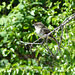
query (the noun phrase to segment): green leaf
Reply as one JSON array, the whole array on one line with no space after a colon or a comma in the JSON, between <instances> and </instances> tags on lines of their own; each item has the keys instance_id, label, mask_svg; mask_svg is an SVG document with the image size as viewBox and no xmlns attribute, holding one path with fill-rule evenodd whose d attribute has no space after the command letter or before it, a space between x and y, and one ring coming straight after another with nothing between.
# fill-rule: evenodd
<instances>
[{"instance_id":1,"label":"green leaf","mask_svg":"<svg viewBox=\"0 0 75 75\"><path fill-rule=\"evenodd\" d=\"M3 38L6 34L6 31L2 31L4 32L0 32L0 34Z\"/></svg>"},{"instance_id":2,"label":"green leaf","mask_svg":"<svg viewBox=\"0 0 75 75\"><path fill-rule=\"evenodd\" d=\"M36 59L38 57L39 51L36 51L35 53Z\"/></svg>"},{"instance_id":3,"label":"green leaf","mask_svg":"<svg viewBox=\"0 0 75 75\"><path fill-rule=\"evenodd\" d=\"M42 3L40 2L33 2L32 5L42 5Z\"/></svg>"},{"instance_id":4,"label":"green leaf","mask_svg":"<svg viewBox=\"0 0 75 75\"><path fill-rule=\"evenodd\" d=\"M29 19L34 19L34 17L30 15L25 18Z\"/></svg>"},{"instance_id":5,"label":"green leaf","mask_svg":"<svg viewBox=\"0 0 75 75\"><path fill-rule=\"evenodd\" d=\"M6 49L3 48L2 50L2 54L4 57L7 56L10 52L5 48Z\"/></svg>"},{"instance_id":6,"label":"green leaf","mask_svg":"<svg viewBox=\"0 0 75 75\"><path fill-rule=\"evenodd\" d=\"M11 7L11 4L10 3L7 7L8 11Z\"/></svg>"},{"instance_id":7,"label":"green leaf","mask_svg":"<svg viewBox=\"0 0 75 75\"><path fill-rule=\"evenodd\" d=\"M51 22L51 17L53 16L49 16L46 21L48 24Z\"/></svg>"},{"instance_id":8,"label":"green leaf","mask_svg":"<svg viewBox=\"0 0 75 75\"><path fill-rule=\"evenodd\" d=\"M3 9L6 5L6 3L4 2L2 2L3 6L2 5Z\"/></svg>"},{"instance_id":9,"label":"green leaf","mask_svg":"<svg viewBox=\"0 0 75 75\"><path fill-rule=\"evenodd\" d=\"M24 5L20 4L19 3L19 8L20 10L24 8Z\"/></svg>"}]
</instances>

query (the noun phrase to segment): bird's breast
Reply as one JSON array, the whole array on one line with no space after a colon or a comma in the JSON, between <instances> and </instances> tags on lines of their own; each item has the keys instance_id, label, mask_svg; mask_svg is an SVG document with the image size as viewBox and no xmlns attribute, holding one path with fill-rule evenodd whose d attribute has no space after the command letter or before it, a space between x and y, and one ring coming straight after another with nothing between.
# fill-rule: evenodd
<instances>
[{"instance_id":1,"label":"bird's breast","mask_svg":"<svg viewBox=\"0 0 75 75\"><path fill-rule=\"evenodd\" d=\"M44 33L41 29L36 29L36 31L35 31L39 37L41 37L45 34Z\"/></svg>"}]
</instances>

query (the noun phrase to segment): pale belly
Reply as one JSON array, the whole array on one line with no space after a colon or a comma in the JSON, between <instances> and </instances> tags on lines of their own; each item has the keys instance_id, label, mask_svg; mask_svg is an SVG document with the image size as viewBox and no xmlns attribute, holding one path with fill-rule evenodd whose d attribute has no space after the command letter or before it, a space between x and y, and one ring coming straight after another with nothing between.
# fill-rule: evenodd
<instances>
[{"instance_id":1,"label":"pale belly","mask_svg":"<svg viewBox=\"0 0 75 75\"><path fill-rule=\"evenodd\" d=\"M39 37L42 37L44 34L44 32L39 29L35 31Z\"/></svg>"}]
</instances>

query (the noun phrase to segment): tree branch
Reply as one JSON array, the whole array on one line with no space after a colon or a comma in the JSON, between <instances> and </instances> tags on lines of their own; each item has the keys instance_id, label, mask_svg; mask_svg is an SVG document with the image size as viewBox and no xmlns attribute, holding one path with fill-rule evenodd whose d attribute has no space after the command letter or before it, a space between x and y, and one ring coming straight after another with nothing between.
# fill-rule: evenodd
<instances>
[{"instance_id":1,"label":"tree branch","mask_svg":"<svg viewBox=\"0 0 75 75\"><path fill-rule=\"evenodd\" d=\"M73 14L69 17L65 19L66 21L67 22L63 21L65 22L59 25L61 26L59 26L52 31L50 33L46 34L35 41L32 43L34 43L45 37L50 35L51 34L55 31L62 27L63 26L65 26L68 22L74 18L75 18L75 13ZM72 16L72 17L71 18L71 16ZM66 20L67 19L69 20Z\"/></svg>"},{"instance_id":2,"label":"tree branch","mask_svg":"<svg viewBox=\"0 0 75 75\"><path fill-rule=\"evenodd\" d=\"M28 44L32 44L31 45L35 44L39 44L42 45L42 43L36 43L36 42L45 37L47 37L54 32L63 26L65 26L68 22L74 18L75 18L75 13L73 14L64 20L62 24L59 25L61 26L59 26L49 33L44 35L45 36L43 36L39 38L35 41L33 43L29 43L21 41L19 42L26 44L24 45Z\"/></svg>"}]
</instances>

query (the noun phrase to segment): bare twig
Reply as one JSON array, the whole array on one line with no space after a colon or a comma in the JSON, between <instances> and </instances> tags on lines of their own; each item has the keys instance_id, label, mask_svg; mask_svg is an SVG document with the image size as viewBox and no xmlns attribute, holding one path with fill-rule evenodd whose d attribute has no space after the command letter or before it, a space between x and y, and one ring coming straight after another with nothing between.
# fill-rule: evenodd
<instances>
[{"instance_id":1,"label":"bare twig","mask_svg":"<svg viewBox=\"0 0 75 75\"><path fill-rule=\"evenodd\" d=\"M42 45L42 43L33 43L35 42L31 43L20 41L20 43L22 43L26 45L28 44L32 45L35 44L39 45L37 44Z\"/></svg>"},{"instance_id":2,"label":"bare twig","mask_svg":"<svg viewBox=\"0 0 75 75\"><path fill-rule=\"evenodd\" d=\"M62 24L59 25L61 26L56 27L54 30L47 34L46 34L43 36L39 38L35 41L31 43L29 42L30 43L21 41L19 42L22 43L26 45L28 45L29 43L31 49L35 43L36 46L37 45L41 45L50 53L47 55L51 56L51 54L53 58L55 58L58 52L58 49L57 51L55 55L54 54L49 48L47 44L48 41L48 36L52 34L54 32L58 30L62 27L62 33L60 38L60 42L59 43L57 39L56 38L57 45L58 43L58 48L60 51L60 45L63 49L65 47L62 47L60 43L62 41L63 31L63 27L66 26L67 23L69 23L69 21L73 19L74 17L75 19L75 13L73 14L64 20ZM45 41L44 41L40 43L36 43L38 41L43 38L46 37L47 37L46 39L46 44L42 44L45 43Z\"/></svg>"},{"instance_id":3,"label":"bare twig","mask_svg":"<svg viewBox=\"0 0 75 75\"><path fill-rule=\"evenodd\" d=\"M63 25L62 28L61 32L62 31L60 38L60 43L62 41L63 31Z\"/></svg>"},{"instance_id":4,"label":"bare twig","mask_svg":"<svg viewBox=\"0 0 75 75\"><path fill-rule=\"evenodd\" d=\"M64 20L62 24L59 25L61 26L59 26L49 33L44 35L45 36L43 36L39 38L35 41L33 43L29 43L21 41L19 42L26 44L24 45L30 44L32 47L34 43L35 44L41 45L45 42L41 43L43 42L39 43L36 43L36 42L45 37L47 37L46 42L47 44L48 36L50 35L54 32L58 30L62 27L62 33L61 38L63 34L63 26L65 26L68 22L74 18L75 18L75 13L73 14ZM45 47L47 50L51 50L47 47L47 48ZM60 48L59 45L60 46L58 42L58 47L59 48ZM51 51L50 53L53 55L53 53ZM61 41L60 40L60 42L61 42Z\"/></svg>"},{"instance_id":5,"label":"bare twig","mask_svg":"<svg viewBox=\"0 0 75 75\"><path fill-rule=\"evenodd\" d=\"M69 17L66 19L69 19L65 22L61 24L59 25L61 26L59 26L49 33L44 35L45 36L43 36L39 38L35 41L32 43L34 43L47 36L48 36L63 26L65 26L68 22L74 18L75 18L75 13L73 14ZM72 16L72 17L71 18L71 16Z\"/></svg>"},{"instance_id":6,"label":"bare twig","mask_svg":"<svg viewBox=\"0 0 75 75\"><path fill-rule=\"evenodd\" d=\"M40 44L41 45L43 43L35 43L38 41L43 38L48 36L63 26L65 26L68 22L74 18L75 18L75 13L73 14L67 18L62 22L65 22L59 25L61 26L59 26L49 33L44 35L45 36L43 36L39 38L35 41L33 43L29 43L21 41L19 42L26 44L24 45L28 44L32 44L30 45L36 44Z\"/></svg>"}]
</instances>

